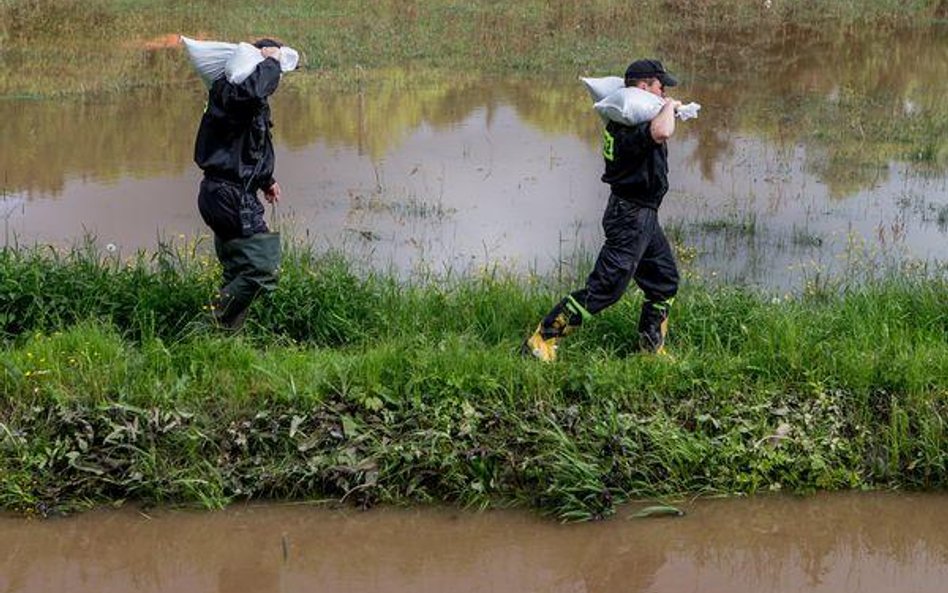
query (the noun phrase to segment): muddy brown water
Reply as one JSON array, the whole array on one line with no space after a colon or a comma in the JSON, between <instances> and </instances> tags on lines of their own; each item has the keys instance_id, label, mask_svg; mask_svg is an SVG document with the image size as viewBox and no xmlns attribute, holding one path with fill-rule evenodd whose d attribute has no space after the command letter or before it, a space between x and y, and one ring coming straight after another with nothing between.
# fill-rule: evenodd
<instances>
[{"instance_id":1,"label":"muddy brown water","mask_svg":"<svg viewBox=\"0 0 948 593\"><path fill-rule=\"evenodd\" d=\"M157 511L97 511L61 519L37 520L0 516L0 593L200 591L221 593L305 591L360 592L446 592L450 591L592 593L681 592L725 593L810 592L908 593L943 592L948 581L948 499L942 494L843 493L799 498L782 496L700 501L679 506L688 512L683 518L632 519L636 505L605 522L564 526L523 511L466 512L441 509L330 510L305 506L239 506L221 512Z\"/></svg>"},{"instance_id":2,"label":"muddy brown water","mask_svg":"<svg viewBox=\"0 0 948 593\"><path fill-rule=\"evenodd\" d=\"M824 274L914 260L942 262L948 250L948 135L925 136L924 130L943 130L948 116L948 27L906 32L849 32L817 42L808 32L767 44L755 42L737 52L702 52L683 46L676 61L683 82L677 97L705 105L698 120L682 124L670 145L671 188L661 212L667 230L694 255L699 274L740 282L788 288ZM467 270L496 265L517 270L550 272L594 254L601 240L600 217L609 190L601 183L600 124L580 83L571 76L550 81L498 78L410 82L411 72L376 77L361 90L345 93L321 93L318 82L288 79L273 100L278 177L284 190L284 204L267 214L275 227L320 249L339 248L355 261L397 272ZM159 240L206 237L194 202L200 174L191 162L194 133L203 108L203 91L196 78L184 85L91 98L46 101L0 100L0 226L4 244L70 244L88 235L121 254L155 248ZM906 133L918 142L896 140Z\"/></svg>"}]
</instances>

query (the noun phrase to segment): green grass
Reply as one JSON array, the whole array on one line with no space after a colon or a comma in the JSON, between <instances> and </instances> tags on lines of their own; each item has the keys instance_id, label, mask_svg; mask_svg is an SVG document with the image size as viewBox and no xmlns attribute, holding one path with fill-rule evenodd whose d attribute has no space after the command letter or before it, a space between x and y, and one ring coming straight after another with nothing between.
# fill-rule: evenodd
<instances>
[{"instance_id":1,"label":"green grass","mask_svg":"<svg viewBox=\"0 0 948 593\"><path fill-rule=\"evenodd\" d=\"M612 0L543 2L536 0L508 3L485 0L471 3L454 0L386 0L368 4L351 0L313 2L294 0L264 5L258 2L178 2L170 0L3 0L0 4L0 57L9 66L0 79L1 96L45 96L161 85L181 79L187 71L176 52L142 50L143 42L158 35L181 33L226 39L247 39L268 35L288 40L304 53L304 68L346 84L386 68L407 66L450 73L518 72L522 73L583 72L620 68L635 54L652 53L687 41L706 44L711 36L743 40L779 36L791 26L822 35L826 29L884 29L930 23L945 11L939 0L866 0L847 2L774 0L767 9L763 3L740 0L704 0L700 2L649 0L633 3Z\"/></svg>"},{"instance_id":2,"label":"green grass","mask_svg":"<svg viewBox=\"0 0 948 593\"><path fill-rule=\"evenodd\" d=\"M517 357L519 342L564 289L546 281L487 275L410 283L379 275L357 275L344 260L295 248L290 250L279 291L255 307L252 327L237 339L221 336L207 325L201 307L213 293L216 270L196 251L171 249L124 264L86 249L56 256L48 251L0 252L0 310L7 342L0 357L0 506L45 514L127 499L150 503L190 503L214 507L239 499L333 499L361 505L434 501L473 506L520 504L569 520L603 517L628 498L669 498L689 494L857 488L943 488L946 484L946 396L948 392L948 285L943 278L901 275L774 300L744 289L687 285L673 312L670 345L674 360L639 355L633 349L639 297L632 294L565 342L559 362L551 367Z\"/></svg>"}]
</instances>

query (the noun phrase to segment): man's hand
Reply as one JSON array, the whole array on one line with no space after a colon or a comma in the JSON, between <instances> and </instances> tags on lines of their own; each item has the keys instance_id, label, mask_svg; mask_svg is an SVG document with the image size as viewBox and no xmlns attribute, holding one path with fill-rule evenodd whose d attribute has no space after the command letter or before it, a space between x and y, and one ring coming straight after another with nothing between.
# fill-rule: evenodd
<instances>
[{"instance_id":1,"label":"man's hand","mask_svg":"<svg viewBox=\"0 0 948 593\"><path fill-rule=\"evenodd\" d=\"M651 136L656 143L662 143L671 137L675 130L675 111L683 104L679 101L671 98L666 98L665 102L658 114L654 117L650 125Z\"/></svg>"},{"instance_id":2,"label":"man's hand","mask_svg":"<svg viewBox=\"0 0 948 593\"><path fill-rule=\"evenodd\" d=\"M274 182L270 187L264 190L264 197L268 203L275 204L279 202L281 195L281 189L278 182Z\"/></svg>"},{"instance_id":3,"label":"man's hand","mask_svg":"<svg viewBox=\"0 0 948 593\"><path fill-rule=\"evenodd\" d=\"M281 48L277 47L266 47L259 49L264 58L272 58L278 61L281 59Z\"/></svg>"}]
</instances>

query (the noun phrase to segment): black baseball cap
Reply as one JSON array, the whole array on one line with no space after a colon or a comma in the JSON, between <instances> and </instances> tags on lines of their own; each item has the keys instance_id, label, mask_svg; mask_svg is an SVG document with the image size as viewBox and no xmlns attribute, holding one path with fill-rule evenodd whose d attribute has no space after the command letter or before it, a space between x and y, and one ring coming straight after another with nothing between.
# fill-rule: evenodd
<instances>
[{"instance_id":1,"label":"black baseball cap","mask_svg":"<svg viewBox=\"0 0 948 593\"><path fill-rule=\"evenodd\" d=\"M668 72L666 70L660 61L655 59L641 59L633 62L629 65L625 73L625 80L637 79L657 78L665 87L675 87L678 83L677 79Z\"/></svg>"},{"instance_id":2,"label":"black baseball cap","mask_svg":"<svg viewBox=\"0 0 948 593\"><path fill-rule=\"evenodd\" d=\"M271 38L261 38L251 44L260 50L267 47L275 47L279 48L284 45L280 42Z\"/></svg>"}]
</instances>

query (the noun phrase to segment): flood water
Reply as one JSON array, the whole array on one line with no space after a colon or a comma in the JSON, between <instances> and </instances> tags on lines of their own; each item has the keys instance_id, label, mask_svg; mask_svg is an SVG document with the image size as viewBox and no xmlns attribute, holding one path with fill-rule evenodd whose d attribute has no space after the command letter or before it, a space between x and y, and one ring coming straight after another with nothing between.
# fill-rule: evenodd
<instances>
[{"instance_id":1,"label":"flood water","mask_svg":"<svg viewBox=\"0 0 948 593\"><path fill-rule=\"evenodd\" d=\"M96 511L62 519L36 520L0 516L0 593L197 591L222 593L303 591L362 592L500 592L603 593L671 592L734 593L801 592L918 593L944 591L948 572L948 501L943 494L842 493L799 498L782 496L700 501L679 506L686 511L685 517L632 519L633 507L604 522L564 526L523 511L465 512L441 509L329 510L305 506L241 506L219 512L159 511Z\"/></svg>"},{"instance_id":2,"label":"flood water","mask_svg":"<svg viewBox=\"0 0 948 593\"><path fill-rule=\"evenodd\" d=\"M669 146L671 188L660 214L670 235L695 256L696 270L705 277L787 289L819 274L843 274L852 267L911 261L942 262L948 249L948 28L942 26L911 32L874 33L816 41L802 34L747 47L742 54L706 55L679 50L680 99L704 104L699 120L682 123ZM320 249L339 248L355 261L395 271L465 271L495 265L519 271L548 272L594 254L601 241L600 220L609 189L601 183L600 124L580 83L572 76L549 79L488 78L417 82L410 72L400 71L368 80L362 90L344 93L321 92L318 81L287 78L273 101L278 175L285 201L267 214L275 227ZM194 134L203 109L203 89L195 77L186 84L89 98L42 101L1 100L0 215L4 244L70 244L87 235L126 254L155 247L160 239L196 238L206 233L194 204L200 173L191 161Z\"/></svg>"}]
</instances>

